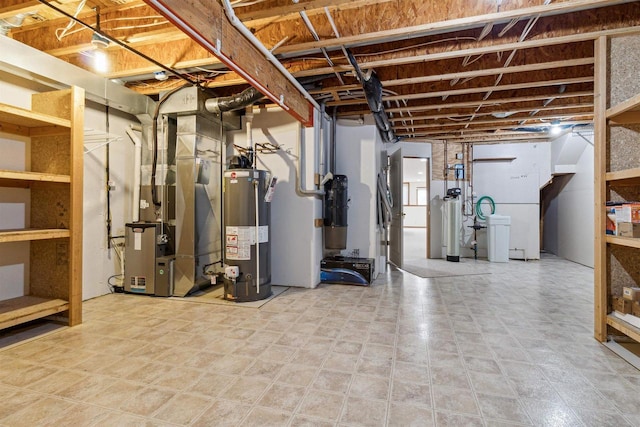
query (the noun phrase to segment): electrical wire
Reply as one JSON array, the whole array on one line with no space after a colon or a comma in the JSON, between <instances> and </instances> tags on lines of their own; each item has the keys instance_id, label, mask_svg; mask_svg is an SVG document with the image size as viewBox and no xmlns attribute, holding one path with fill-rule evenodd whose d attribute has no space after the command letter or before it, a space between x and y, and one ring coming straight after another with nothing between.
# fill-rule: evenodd
<instances>
[{"instance_id":1,"label":"electrical wire","mask_svg":"<svg viewBox=\"0 0 640 427\"><path fill-rule=\"evenodd\" d=\"M414 49L431 45L441 43L456 41L461 41L465 40L470 41L478 41L477 37L466 36L464 37L456 37L436 40L428 42L407 46L373 53L369 53L353 54L354 57L363 57L383 55L391 53L396 53L401 51Z\"/></svg>"},{"instance_id":2,"label":"electrical wire","mask_svg":"<svg viewBox=\"0 0 640 427\"><path fill-rule=\"evenodd\" d=\"M62 28L55 29L55 34L56 38L60 41L66 36L68 31L69 31L75 26L76 22L71 18L66 27ZM87 1L88 0L82 0L78 5L74 14L73 19L77 17L84 7Z\"/></svg>"},{"instance_id":3,"label":"electrical wire","mask_svg":"<svg viewBox=\"0 0 640 427\"><path fill-rule=\"evenodd\" d=\"M38 2L54 10L60 14L69 18L88 29L130 52L146 60L168 72L184 80L193 85L199 86L197 81L193 81L183 74L165 65L143 53L131 47L125 43L96 28L79 19L75 16L44 0L38 0Z\"/></svg>"},{"instance_id":4,"label":"electrical wire","mask_svg":"<svg viewBox=\"0 0 640 427\"><path fill-rule=\"evenodd\" d=\"M107 282L108 288L109 286L110 293L114 293L116 288L123 288L123 286L124 278L122 274L117 274L108 277ZM119 277L120 277L121 282L118 286L118 284L112 283L112 280Z\"/></svg>"}]
</instances>

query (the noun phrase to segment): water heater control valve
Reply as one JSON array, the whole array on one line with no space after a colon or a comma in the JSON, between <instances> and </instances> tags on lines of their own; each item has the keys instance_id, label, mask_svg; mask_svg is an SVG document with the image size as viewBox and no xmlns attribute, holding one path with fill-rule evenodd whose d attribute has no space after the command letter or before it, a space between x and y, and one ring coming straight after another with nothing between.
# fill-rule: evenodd
<instances>
[{"instance_id":1,"label":"water heater control valve","mask_svg":"<svg viewBox=\"0 0 640 427\"><path fill-rule=\"evenodd\" d=\"M239 267L237 266L227 266L229 267L225 267L225 274L226 278L231 279L237 279L239 276Z\"/></svg>"}]
</instances>

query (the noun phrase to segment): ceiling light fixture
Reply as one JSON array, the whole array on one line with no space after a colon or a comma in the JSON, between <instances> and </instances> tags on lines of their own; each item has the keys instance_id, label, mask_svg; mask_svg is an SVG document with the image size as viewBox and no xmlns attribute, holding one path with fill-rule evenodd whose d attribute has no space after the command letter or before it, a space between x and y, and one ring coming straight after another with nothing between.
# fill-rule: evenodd
<instances>
[{"instance_id":1,"label":"ceiling light fixture","mask_svg":"<svg viewBox=\"0 0 640 427\"><path fill-rule=\"evenodd\" d=\"M100 73L106 73L108 70L108 58L106 53L104 50L110 45L110 40L101 34L100 29L100 12L99 7L95 7L96 15L96 28L92 36L91 43L95 50L93 56L93 65L95 70Z\"/></svg>"},{"instance_id":2,"label":"ceiling light fixture","mask_svg":"<svg viewBox=\"0 0 640 427\"><path fill-rule=\"evenodd\" d=\"M100 8L96 7L94 10L96 11L96 28L92 36L91 43L94 47L99 49L101 48L103 49L109 46L110 42L108 38L107 38L101 34L100 23Z\"/></svg>"},{"instance_id":3,"label":"ceiling light fixture","mask_svg":"<svg viewBox=\"0 0 640 427\"><path fill-rule=\"evenodd\" d=\"M108 59L106 53L102 50L96 50L93 54L93 64L95 71L105 74L108 70Z\"/></svg>"},{"instance_id":4,"label":"ceiling light fixture","mask_svg":"<svg viewBox=\"0 0 640 427\"><path fill-rule=\"evenodd\" d=\"M104 49L108 47L110 42L108 39L96 32L92 35L91 44L97 49Z\"/></svg>"},{"instance_id":5,"label":"ceiling light fixture","mask_svg":"<svg viewBox=\"0 0 640 427\"><path fill-rule=\"evenodd\" d=\"M560 121L558 120L553 120L551 123L550 133L553 135L558 135L560 134L562 129L560 125Z\"/></svg>"}]
</instances>

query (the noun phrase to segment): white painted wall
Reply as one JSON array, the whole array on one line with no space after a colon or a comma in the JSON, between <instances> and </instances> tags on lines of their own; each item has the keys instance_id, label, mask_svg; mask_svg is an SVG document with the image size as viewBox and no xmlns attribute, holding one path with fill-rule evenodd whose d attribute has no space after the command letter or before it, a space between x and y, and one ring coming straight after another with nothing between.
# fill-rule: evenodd
<instances>
[{"instance_id":1,"label":"white painted wall","mask_svg":"<svg viewBox=\"0 0 640 427\"><path fill-rule=\"evenodd\" d=\"M540 187L549 180L551 175L550 160L551 151L549 143L511 143L513 144L475 145L473 151L474 159L516 157L512 160L500 160L484 162L475 161L473 167L473 189L478 198L487 195L496 202L496 214L511 216L509 258L522 259L539 259L540 243L539 213L540 207ZM466 226L472 224L472 217L468 217L464 223L465 235L462 256L473 256L473 252L470 248L473 230ZM486 257L486 230L478 231L479 256Z\"/></svg>"},{"instance_id":2,"label":"white painted wall","mask_svg":"<svg viewBox=\"0 0 640 427\"><path fill-rule=\"evenodd\" d=\"M543 249L567 259L593 268L594 247L593 243L594 235L594 214L593 210L594 190L594 169L593 164L594 158L593 137L592 133L584 133L584 138L577 134L572 133L557 139L551 143L552 161L551 167L555 170L572 170L576 173L554 177L554 181L545 192L546 209L544 213L543 240Z\"/></svg>"},{"instance_id":3,"label":"white painted wall","mask_svg":"<svg viewBox=\"0 0 640 427\"><path fill-rule=\"evenodd\" d=\"M106 228L107 208L106 147L100 147L84 155L84 227L83 250L83 298L87 299L106 294L110 292L107 281L110 276L120 274L120 263L115 249L108 249ZM109 149L110 180L115 187L110 196L112 231L113 236L124 236L125 223L131 221L134 145L124 131L131 123L138 123L135 118L110 108L108 133L120 139L110 144ZM85 112L85 129L107 133L106 107L87 101ZM102 142L85 143L85 149L90 150ZM116 242L123 243L124 239L115 239Z\"/></svg>"},{"instance_id":4,"label":"white painted wall","mask_svg":"<svg viewBox=\"0 0 640 427\"><path fill-rule=\"evenodd\" d=\"M381 249L380 245L381 235L377 226L377 176L380 171L381 164L380 153L384 146L379 137L377 129L374 125L360 125L354 126L338 120L336 135L336 173L346 175L348 179L348 191L349 199L347 249L343 252L348 254L357 248L360 257L376 259L376 272L381 271L380 260Z\"/></svg>"},{"instance_id":5,"label":"white painted wall","mask_svg":"<svg viewBox=\"0 0 640 427\"><path fill-rule=\"evenodd\" d=\"M254 109L253 128L253 140L257 143L269 142L279 145L283 148L275 154L259 155L259 166L279 178L271 205L271 258L272 284L312 288L320 282L320 262L322 258L322 227L314 227L314 218L322 218L322 199L318 197L296 195L296 163L299 157L300 125L285 112L278 108ZM313 182L314 166L316 159L313 148L314 142L314 128L307 128L305 132L305 143L307 158L303 189L315 189ZM246 130L227 133L228 151L231 143L246 147L247 136Z\"/></svg>"},{"instance_id":6,"label":"white painted wall","mask_svg":"<svg viewBox=\"0 0 640 427\"><path fill-rule=\"evenodd\" d=\"M108 293L107 280L109 276L119 273L120 267L114 252L107 249L105 220L106 206L105 149L102 148L84 156L84 222L83 273L83 300ZM122 140L111 145L111 179L117 187L112 193L112 217L114 234L121 231L129 218L132 175L133 146L126 138L123 128L136 119L112 110L110 116L110 133L121 136ZM28 273L29 243L0 245L0 276L0 300L22 295L28 283ZM24 108L31 108L31 94L49 89L24 79L3 73L0 76L0 102ZM12 146L11 156L4 156L3 167L28 167L28 158L24 157L25 148L24 144L16 150L16 143L0 140L0 152L5 153ZM104 107L88 102L85 111L85 127L105 131L106 125ZM18 203L25 212L25 226L29 215L28 190L20 189L0 189L0 200ZM12 227L16 225L4 215L0 215L0 229ZM4 136L15 142L15 136Z\"/></svg>"}]
</instances>

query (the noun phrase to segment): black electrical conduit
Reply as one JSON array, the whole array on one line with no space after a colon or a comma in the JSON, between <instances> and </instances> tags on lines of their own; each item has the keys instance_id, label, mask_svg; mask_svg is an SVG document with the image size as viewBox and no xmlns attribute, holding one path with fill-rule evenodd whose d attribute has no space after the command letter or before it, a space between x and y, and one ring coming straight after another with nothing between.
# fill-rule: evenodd
<instances>
[{"instance_id":1,"label":"black electrical conduit","mask_svg":"<svg viewBox=\"0 0 640 427\"><path fill-rule=\"evenodd\" d=\"M74 16L44 0L37 0L41 3L79 24L114 43L128 51L150 62L168 72L184 80L192 85L199 86L199 82L191 79L175 70L163 64L135 49L129 46L125 43L107 34L99 29L95 28Z\"/></svg>"}]
</instances>

